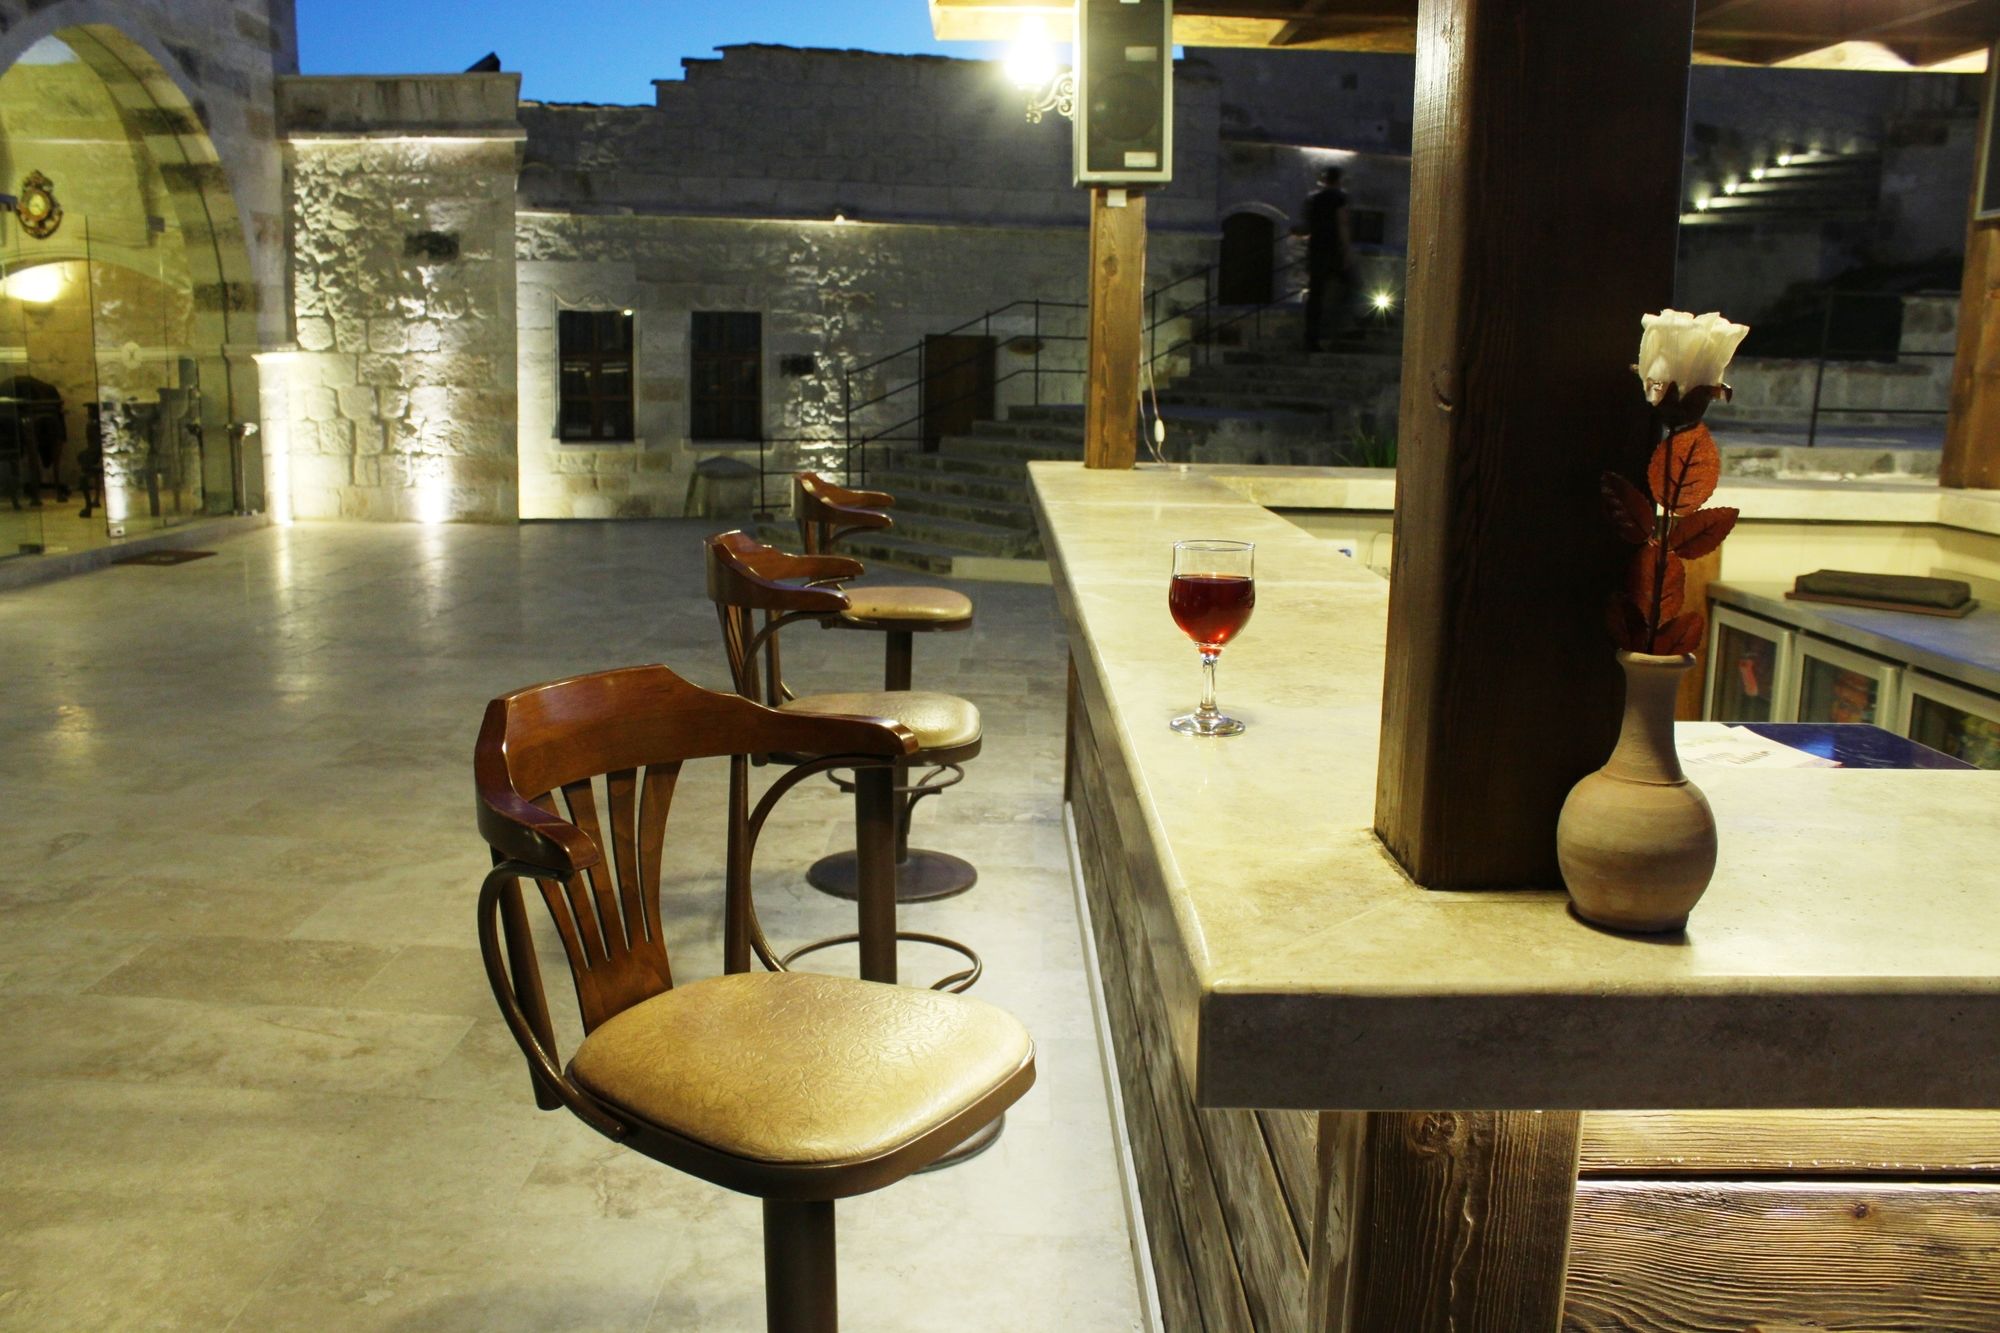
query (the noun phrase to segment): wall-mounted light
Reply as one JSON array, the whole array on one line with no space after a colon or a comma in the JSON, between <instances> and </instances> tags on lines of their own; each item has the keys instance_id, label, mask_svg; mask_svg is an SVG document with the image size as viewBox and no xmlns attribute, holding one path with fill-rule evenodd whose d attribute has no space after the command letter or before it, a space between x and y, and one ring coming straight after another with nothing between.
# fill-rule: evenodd
<instances>
[{"instance_id":1,"label":"wall-mounted light","mask_svg":"<svg viewBox=\"0 0 2000 1333\"><path fill-rule=\"evenodd\" d=\"M1009 80L1027 95L1026 121L1038 124L1052 110L1068 119L1074 119L1076 88L1074 71L1061 66L1042 16L1030 14L1023 16L1004 63Z\"/></svg>"},{"instance_id":2,"label":"wall-mounted light","mask_svg":"<svg viewBox=\"0 0 2000 1333\"><path fill-rule=\"evenodd\" d=\"M1395 303L1395 298L1392 292L1385 290L1381 290L1374 293L1370 299L1373 309L1378 312L1385 313L1392 309Z\"/></svg>"},{"instance_id":3,"label":"wall-mounted light","mask_svg":"<svg viewBox=\"0 0 2000 1333\"><path fill-rule=\"evenodd\" d=\"M65 263L53 262L22 268L8 274L0 283L0 295L32 305L46 305L58 300L68 286L68 277Z\"/></svg>"}]
</instances>

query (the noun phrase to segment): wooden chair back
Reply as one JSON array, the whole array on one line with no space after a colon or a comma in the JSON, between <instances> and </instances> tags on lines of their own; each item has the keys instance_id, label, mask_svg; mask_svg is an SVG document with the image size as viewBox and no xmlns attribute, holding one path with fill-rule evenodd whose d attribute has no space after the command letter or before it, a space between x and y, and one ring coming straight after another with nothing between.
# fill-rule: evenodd
<instances>
[{"instance_id":1,"label":"wooden chair back","mask_svg":"<svg viewBox=\"0 0 2000 1333\"><path fill-rule=\"evenodd\" d=\"M814 472L805 471L794 474L794 512L800 535L801 549L809 555L829 554L835 544L851 532L886 529L894 527L893 517L881 511L895 506L894 497L886 492L851 489L838 485Z\"/></svg>"},{"instance_id":2,"label":"wooden chair back","mask_svg":"<svg viewBox=\"0 0 2000 1333\"><path fill-rule=\"evenodd\" d=\"M727 757L731 764L725 888L725 967L734 972L748 967L747 941L754 924L749 875L757 831L779 792L769 793L753 818L748 803L747 755L788 750L843 756L862 764L893 761L915 750L915 738L897 723L877 720L778 713L737 696L701 689L658 664L603 672L523 689L489 703L473 756L479 826L497 865L482 895L480 938L495 992L542 1086L562 1078L518 890L521 878L534 879L552 916L569 963L585 1032L674 984L660 914L661 863L670 803L685 760ZM507 959L501 959L494 909L506 917Z\"/></svg>"},{"instance_id":3,"label":"wooden chair back","mask_svg":"<svg viewBox=\"0 0 2000 1333\"><path fill-rule=\"evenodd\" d=\"M793 555L759 542L737 529L707 539L707 590L717 609L733 683L741 696L775 708L793 697L783 682L777 632L786 625L802 619L820 620L843 612L849 603L845 594L831 584L861 575L860 562L842 556Z\"/></svg>"}]
</instances>

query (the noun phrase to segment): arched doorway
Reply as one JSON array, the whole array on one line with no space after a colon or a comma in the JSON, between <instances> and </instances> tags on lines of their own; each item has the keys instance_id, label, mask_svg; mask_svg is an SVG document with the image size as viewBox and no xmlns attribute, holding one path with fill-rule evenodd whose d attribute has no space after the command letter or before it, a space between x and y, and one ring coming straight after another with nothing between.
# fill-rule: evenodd
<instances>
[{"instance_id":1,"label":"arched doorway","mask_svg":"<svg viewBox=\"0 0 2000 1333\"><path fill-rule=\"evenodd\" d=\"M0 209L0 555L77 548L248 506L261 490L260 458L237 423L256 420L256 287L234 198L217 153L183 90L144 46L107 24L64 26L35 42L0 73L0 191L30 205Z\"/></svg>"},{"instance_id":2,"label":"arched doorway","mask_svg":"<svg viewBox=\"0 0 2000 1333\"><path fill-rule=\"evenodd\" d=\"M1265 304L1273 299L1273 279L1276 232L1273 220L1259 213L1243 211L1230 214L1223 222L1217 298L1222 304L1241 305Z\"/></svg>"}]
</instances>

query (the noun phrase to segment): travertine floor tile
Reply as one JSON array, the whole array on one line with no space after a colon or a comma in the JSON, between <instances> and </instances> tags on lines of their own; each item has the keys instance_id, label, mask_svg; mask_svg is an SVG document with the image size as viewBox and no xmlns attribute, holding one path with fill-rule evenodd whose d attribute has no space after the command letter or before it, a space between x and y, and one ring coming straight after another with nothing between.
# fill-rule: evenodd
<instances>
[{"instance_id":1,"label":"travertine floor tile","mask_svg":"<svg viewBox=\"0 0 2000 1333\"><path fill-rule=\"evenodd\" d=\"M489 860L472 824L470 753L485 701L508 689L606 667L661 660L708 688L727 687L724 660L698 562L703 523L430 527L325 524L267 531L224 544L215 558L169 569L121 568L0 596L0 639L18 645L0 718L0 803L31 812L0 871L0 1024L10 1035L10 1080L0 1096L0 1328L757 1330L763 1319L759 1204L661 1167L533 1105L524 1063L494 1006L477 950L473 905ZM959 787L920 806L915 842L972 858L981 882L961 898L904 909L904 927L963 938L987 960L976 994L1017 1011L1038 1038L1040 1078L985 1156L840 1206L840 1270L847 1326L873 1330L1131 1330L1137 1301L1060 824L1064 650L1047 588L964 584L979 606L976 629L916 643L917 685L957 691L981 707L987 740ZM851 798L814 780L778 807L757 858L756 900L779 948L854 928L854 907L805 887L806 867L853 842ZM677 979L719 970L724 771L718 764L683 774L665 859L664 911ZM801 691L877 688L883 663L879 638L800 627L787 638L787 671ZM537 907L536 938L565 1052L579 1035L556 933ZM921 981L956 965L933 949L909 947L904 978ZM814 966L852 969L853 951L827 953Z\"/></svg>"}]
</instances>

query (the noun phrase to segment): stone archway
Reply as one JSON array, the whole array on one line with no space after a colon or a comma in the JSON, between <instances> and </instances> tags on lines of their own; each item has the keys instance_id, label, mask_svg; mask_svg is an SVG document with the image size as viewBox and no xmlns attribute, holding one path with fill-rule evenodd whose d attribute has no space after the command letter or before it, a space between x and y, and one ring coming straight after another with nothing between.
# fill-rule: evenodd
<instances>
[{"instance_id":1,"label":"stone archway","mask_svg":"<svg viewBox=\"0 0 2000 1333\"><path fill-rule=\"evenodd\" d=\"M15 257L39 262L80 260L88 282L97 401L105 424L106 508L113 522L161 516L159 468L129 461L146 448L157 449L167 419L189 475L175 471L176 497L186 497L183 517L262 505L261 453L240 424L258 421L259 288L237 195L178 62L154 42L112 22L101 4L59 4L9 29L0 43L0 190L13 192L26 172L56 165L76 224ZM65 111L87 131L59 141L36 112L37 92L64 89ZM119 327L141 300L153 302L142 320L157 333L128 337Z\"/></svg>"}]
</instances>

